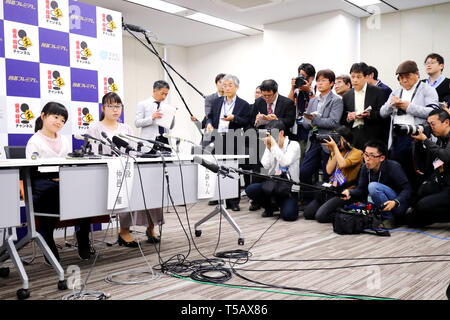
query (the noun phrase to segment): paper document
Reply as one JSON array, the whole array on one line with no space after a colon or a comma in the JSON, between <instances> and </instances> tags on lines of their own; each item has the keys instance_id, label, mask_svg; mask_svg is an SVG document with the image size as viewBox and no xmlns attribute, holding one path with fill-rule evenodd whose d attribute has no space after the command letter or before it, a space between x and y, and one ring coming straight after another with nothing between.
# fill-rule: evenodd
<instances>
[{"instance_id":1,"label":"paper document","mask_svg":"<svg viewBox=\"0 0 450 320\"><path fill-rule=\"evenodd\" d=\"M159 109L162 114L162 117L154 120L154 122L158 125L163 127L167 129L171 129L171 126L173 122L177 109L177 108L168 104L161 104L160 108Z\"/></svg>"},{"instance_id":2,"label":"paper document","mask_svg":"<svg viewBox=\"0 0 450 320\"><path fill-rule=\"evenodd\" d=\"M365 112L369 112L373 109L372 108L371 106L367 107L366 109L359 113L356 113L356 115L360 115Z\"/></svg>"}]
</instances>

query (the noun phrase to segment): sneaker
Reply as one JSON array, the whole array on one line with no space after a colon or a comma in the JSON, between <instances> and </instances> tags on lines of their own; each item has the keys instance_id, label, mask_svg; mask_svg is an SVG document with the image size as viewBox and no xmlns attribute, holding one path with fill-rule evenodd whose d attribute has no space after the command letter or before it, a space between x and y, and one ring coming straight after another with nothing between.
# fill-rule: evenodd
<instances>
[{"instance_id":1,"label":"sneaker","mask_svg":"<svg viewBox=\"0 0 450 320\"><path fill-rule=\"evenodd\" d=\"M78 246L78 254L80 259L83 260L89 260L90 258L91 253L90 246L89 235L88 233L84 235L80 231L76 231L76 235Z\"/></svg>"},{"instance_id":2,"label":"sneaker","mask_svg":"<svg viewBox=\"0 0 450 320\"><path fill-rule=\"evenodd\" d=\"M384 219L382 222L382 224L385 230L386 229L395 229L397 227L394 219Z\"/></svg>"}]
</instances>

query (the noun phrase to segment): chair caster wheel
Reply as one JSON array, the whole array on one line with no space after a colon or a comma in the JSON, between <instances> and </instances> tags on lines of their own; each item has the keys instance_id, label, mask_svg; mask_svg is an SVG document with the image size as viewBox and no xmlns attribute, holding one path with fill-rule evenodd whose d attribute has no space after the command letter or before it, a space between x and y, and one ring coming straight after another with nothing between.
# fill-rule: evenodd
<instances>
[{"instance_id":1,"label":"chair caster wheel","mask_svg":"<svg viewBox=\"0 0 450 320\"><path fill-rule=\"evenodd\" d=\"M58 289L62 291L62 290L66 290L68 289L67 280L60 280L58 283Z\"/></svg>"},{"instance_id":2,"label":"chair caster wheel","mask_svg":"<svg viewBox=\"0 0 450 320\"><path fill-rule=\"evenodd\" d=\"M17 291L17 298L20 300L24 300L29 298L30 296L30 291L27 289L20 289L18 290Z\"/></svg>"},{"instance_id":3,"label":"chair caster wheel","mask_svg":"<svg viewBox=\"0 0 450 320\"><path fill-rule=\"evenodd\" d=\"M10 273L10 269L7 267L3 268L0 268L0 277L4 278L8 277Z\"/></svg>"},{"instance_id":4,"label":"chair caster wheel","mask_svg":"<svg viewBox=\"0 0 450 320\"><path fill-rule=\"evenodd\" d=\"M244 239L243 238L239 238L238 241L238 245L244 245Z\"/></svg>"},{"instance_id":5,"label":"chair caster wheel","mask_svg":"<svg viewBox=\"0 0 450 320\"><path fill-rule=\"evenodd\" d=\"M195 230L195 235L196 237L200 237L202 233L202 231L200 230Z\"/></svg>"}]
</instances>

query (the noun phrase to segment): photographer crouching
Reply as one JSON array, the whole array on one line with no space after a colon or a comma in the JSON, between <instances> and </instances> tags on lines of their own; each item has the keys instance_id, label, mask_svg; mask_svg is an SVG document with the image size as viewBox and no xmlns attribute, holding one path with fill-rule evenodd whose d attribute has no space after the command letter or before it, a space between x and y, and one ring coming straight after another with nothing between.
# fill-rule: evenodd
<instances>
[{"instance_id":1,"label":"photographer crouching","mask_svg":"<svg viewBox=\"0 0 450 320\"><path fill-rule=\"evenodd\" d=\"M284 123L280 120L273 120L267 124L268 135L263 140L266 148L262 158L261 163L265 169L269 169L269 174L298 182L299 180L299 171L300 146L297 141L291 141L286 135L286 129ZM280 217L286 221L295 221L298 217L298 186L273 180L267 180L261 183L255 183L248 186L245 191L248 197L261 205L266 210L262 213L262 217L272 217L274 212L280 210Z\"/></svg>"},{"instance_id":2,"label":"photographer crouching","mask_svg":"<svg viewBox=\"0 0 450 320\"><path fill-rule=\"evenodd\" d=\"M353 135L350 128L342 126L336 129L336 134L332 135L327 135L323 140L319 136L321 144L328 147L330 154L326 167L327 174L330 175L329 183L324 184L328 189L338 192L348 188L352 188L357 184L359 171L360 171L363 159L363 152L352 145ZM316 219L319 223L328 223L334 221L334 216L338 208L346 204L345 200L324 190L316 192L315 199L305 207L304 214L305 219L310 220Z\"/></svg>"},{"instance_id":3,"label":"photographer crouching","mask_svg":"<svg viewBox=\"0 0 450 320\"><path fill-rule=\"evenodd\" d=\"M411 137L414 139L422 142L427 154L427 160L431 173L419 189L418 194L418 201L411 212L407 214L407 222L410 227L422 227L437 222L450 222L450 123L450 114L444 110L432 110L428 116L427 121L431 128L432 133L437 139L436 143L429 138L420 130L418 134Z\"/></svg>"}]
</instances>

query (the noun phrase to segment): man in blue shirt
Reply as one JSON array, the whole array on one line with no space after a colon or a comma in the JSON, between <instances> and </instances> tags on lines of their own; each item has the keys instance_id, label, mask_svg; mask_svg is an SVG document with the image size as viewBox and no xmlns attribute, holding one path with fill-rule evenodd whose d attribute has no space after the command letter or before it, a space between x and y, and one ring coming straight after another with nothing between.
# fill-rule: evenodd
<instances>
[{"instance_id":1,"label":"man in blue shirt","mask_svg":"<svg viewBox=\"0 0 450 320\"><path fill-rule=\"evenodd\" d=\"M422 81L428 84L432 87L436 89L439 98L439 102L445 102L449 103L450 99L450 79L445 77L443 74L444 64L444 59L441 55L434 53L430 53L426 58L424 62L425 68L428 75L428 78Z\"/></svg>"}]
</instances>

